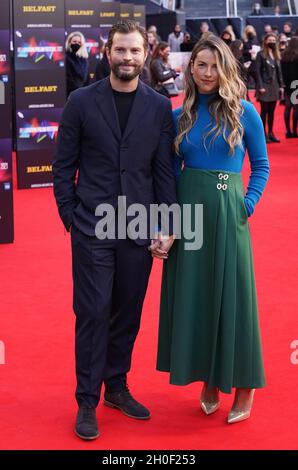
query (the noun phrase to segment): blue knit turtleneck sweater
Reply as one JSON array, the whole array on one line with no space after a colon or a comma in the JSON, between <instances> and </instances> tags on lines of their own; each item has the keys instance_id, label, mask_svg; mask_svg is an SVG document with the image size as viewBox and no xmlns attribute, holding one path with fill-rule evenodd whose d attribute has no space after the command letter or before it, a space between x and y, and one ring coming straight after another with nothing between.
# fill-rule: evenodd
<instances>
[{"instance_id":1,"label":"blue knit turtleneck sweater","mask_svg":"<svg viewBox=\"0 0 298 470\"><path fill-rule=\"evenodd\" d=\"M254 211L255 205L259 200L263 192L268 179L269 172L269 168L264 131L262 122L259 115L253 105L249 102L242 100L243 110L243 114L241 117L241 123L244 129L243 144L242 148L238 146L235 150L233 155L229 155L229 146L222 136L217 137L212 144L212 135L206 139L204 144L204 136L213 126L215 122L211 116L209 110L209 102L214 98L215 94L199 94L198 114L198 118L196 122L186 138L184 138L180 146L180 155L176 156L175 167L177 180L181 174L182 162L187 167L209 170L217 170L241 173L245 154L247 149L250 162L251 172L249 183L245 197L245 204L249 217ZM174 120L177 132L177 121L182 109L181 107L173 111Z\"/></svg>"}]
</instances>

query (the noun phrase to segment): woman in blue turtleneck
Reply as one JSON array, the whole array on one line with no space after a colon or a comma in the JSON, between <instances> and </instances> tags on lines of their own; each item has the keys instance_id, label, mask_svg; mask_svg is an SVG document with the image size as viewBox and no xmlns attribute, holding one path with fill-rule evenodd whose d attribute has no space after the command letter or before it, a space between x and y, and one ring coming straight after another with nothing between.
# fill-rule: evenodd
<instances>
[{"instance_id":1,"label":"woman in blue turtleneck","mask_svg":"<svg viewBox=\"0 0 298 470\"><path fill-rule=\"evenodd\" d=\"M195 46L186 73L186 93L183 107L173 112L176 128L176 174L178 182L178 195L184 216L184 204L190 205L193 217L196 204L203 204L203 242L200 249L187 249L188 237L183 223L181 239L176 240L169 254L165 253L161 298L158 353L157 366L158 370L170 372L170 384L183 385L197 381L204 382L200 398L201 408L208 415L216 411L220 404L220 392L229 393L236 387L234 401L228 417L229 424L249 418L253 400L254 390L265 385L254 274L248 218L252 214L267 182L269 170L264 131L261 119L252 104L242 99L247 91L238 74L236 62L229 49L219 38L210 35ZM246 194L242 186L241 172L246 149L250 160L251 174Z\"/></svg>"}]
</instances>

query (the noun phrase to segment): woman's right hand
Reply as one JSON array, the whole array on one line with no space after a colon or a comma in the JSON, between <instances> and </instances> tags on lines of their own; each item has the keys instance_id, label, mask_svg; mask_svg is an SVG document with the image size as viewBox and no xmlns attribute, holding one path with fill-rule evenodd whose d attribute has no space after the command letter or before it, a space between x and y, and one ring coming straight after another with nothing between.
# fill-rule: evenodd
<instances>
[{"instance_id":1,"label":"woman's right hand","mask_svg":"<svg viewBox=\"0 0 298 470\"><path fill-rule=\"evenodd\" d=\"M263 94L266 92L266 89L264 88L260 88L259 91L262 95Z\"/></svg>"}]
</instances>

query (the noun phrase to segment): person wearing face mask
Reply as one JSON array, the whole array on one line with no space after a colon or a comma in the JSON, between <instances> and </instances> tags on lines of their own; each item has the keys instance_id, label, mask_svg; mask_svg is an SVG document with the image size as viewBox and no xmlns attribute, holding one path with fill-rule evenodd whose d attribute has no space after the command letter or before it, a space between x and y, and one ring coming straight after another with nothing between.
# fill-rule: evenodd
<instances>
[{"instance_id":1,"label":"person wearing face mask","mask_svg":"<svg viewBox=\"0 0 298 470\"><path fill-rule=\"evenodd\" d=\"M66 46L66 56L65 60L66 74L66 82L67 96L73 91L81 87L88 85L88 54L85 43L85 39L82 33L78 32L72 32L67 38L65 48Z\"/></svg>"},{"instance_id":2,"label":"person wearing face mask","mask_svg":"<svg viewBox=\"0 0 298 470\"><path fill-rule=\"evenodd\" d=\"M232 38L231 34L227 31L224 31L221 36L221 38L229 47L232 43Z\"/></svg>"},{"instance_id":3,"label":"person wearing face mask","mask_svg":"<svg viewBox=\"0 0 298 470\"><path fill-rule=\"evenodd\" d=\"M168 35L168 43L171 50L171 52L180 52L180 46L183 42L184 38L184 34L181 30L181 29L180 25L176 25L174 30L175 31Z\"/></svg>"},{"instance_id":4,"label":"person wearing face mask","mask_svg":"<svg viewBox=\"0 0 298 470\"><path fill-rule=\"evenodd\" d=\"M243 55L245 60L247 61L251 61L255 59L255 57L253 57L253 46L259 46L259 42L255 28L251 25L247 25L243 33Z\"/></svg>"},{"instance_id":5,"label":"person wearing face mask","mask_svg":"<svg viewBox=\"0 0 298 470\"><path fill-rule=\"evenodd\" d=\"M277 44L277 38L274 34L270 33L265 36L263 43L263 49L258 53L256 61L257 86L256 91L256 98L260 101L261 107L261 115L266 135L266 142L269 143L273 142L276 143L280 142L273 132L274 115L277 102L279 98L283 99L283 92L284 86L280 62L280 53ZM266 133L266 126L268 123L268 133Z\"/></svg>"}]
</instances>

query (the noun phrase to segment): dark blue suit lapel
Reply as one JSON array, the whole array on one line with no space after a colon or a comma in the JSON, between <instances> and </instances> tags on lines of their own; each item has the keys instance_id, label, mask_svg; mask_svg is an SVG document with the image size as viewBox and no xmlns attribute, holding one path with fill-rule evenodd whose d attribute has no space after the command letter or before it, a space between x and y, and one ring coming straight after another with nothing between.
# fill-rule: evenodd
<instances>
[{"instance_id":1,"label":"dark blue suit lapel","mask_svg":"<svg viewBox=\"0 0 298 470\"><path fill-rule=\"evenodd\" d=\"M121 133L118 116L115 104L112 90L109 77L99 81L96 91L96 96L95 100L102 115L104 119L110 128L117 140L121 141Z\"/></svg>"}]
</instances>

